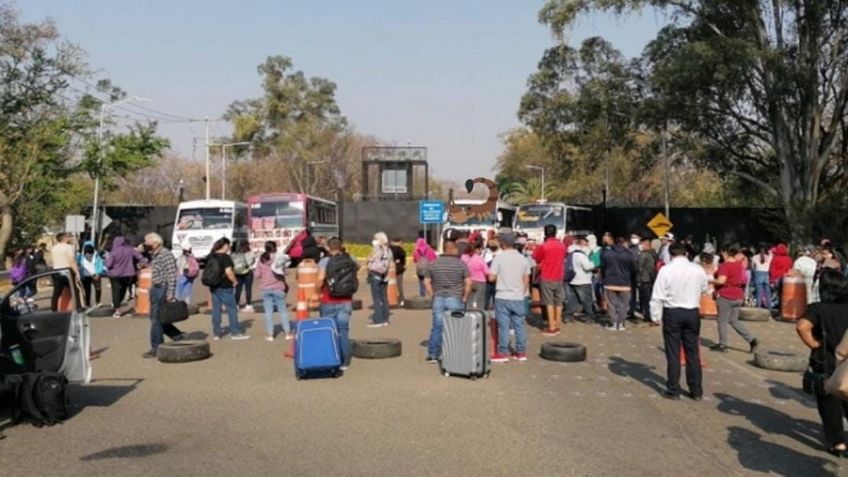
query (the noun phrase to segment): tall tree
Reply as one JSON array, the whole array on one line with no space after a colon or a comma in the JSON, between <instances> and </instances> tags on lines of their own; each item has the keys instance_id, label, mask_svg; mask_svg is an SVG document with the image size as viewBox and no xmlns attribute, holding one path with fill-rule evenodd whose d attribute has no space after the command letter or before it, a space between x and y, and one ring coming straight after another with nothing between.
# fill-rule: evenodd
<instances>
[{"instance_id":1,"label":"tall tree","mask_svg":"<svg viewBox=\"0 0 848 477\"><path fill-rule=\"evenodd\" d=\"M848 146L846 142L846 106L848 102L848 7L843 0L599 0L549 0L540 13L540 20L550 26L556 35L563 37L577 17L593 9L627 13L650 5L672 11L672 21L647 48L644 56L651 68L650 79L658 114L702 139L707 145L701 159L711 168L743 178L780 201L784 207L794 240L808 239L813 226L808 220L822 200L845 191L848 180Z\"/></svg>"}]
</instances>

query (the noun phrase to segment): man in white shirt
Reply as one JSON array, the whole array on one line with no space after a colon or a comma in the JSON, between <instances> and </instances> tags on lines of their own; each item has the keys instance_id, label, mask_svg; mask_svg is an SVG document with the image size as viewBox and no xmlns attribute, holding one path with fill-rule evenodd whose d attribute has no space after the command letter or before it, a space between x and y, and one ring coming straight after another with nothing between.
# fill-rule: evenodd
<instances>
[{"instance_id":1,"label":"man in white shirt","mask_svg":"<svg viewBox=\"0 0 848 477\"><path fill-rule=\"evenodd\" d=\"M700 298L707 288L707 280L702 268L690 262L686 255L687 251L684 244L675 242L669 245L670 262L659 271L651 296L651 319L656 323L662 321L665 350L667 362L667 390L663 393L663 397L679 401L681 392L679 383L680 371L679 355L682 344L686 357L686 376L691 398L696 401L702 400L703 393L699 346L700 321L698 313Z\"/></svg>"},{"instance_id":2,"label":"man in white shirt","mask_svg":"<svg viewBox=\"0 0 848 477\"><path fill-rule=\"evenodd\" d=\"M73 244L73 235L65 233L60 233L56 235L57 243L53 246L51 252L52 266L54 270L69 268L73 271L73 276L78 288L82 288L79 284L80 276L76 259L76 255ZM51 276L53 283L53 292L51 302L51 310L55 312L59 311L59 302L65 290L70 289L71 284L64 275L56 274Z\"/></svg>"}]
</instances>

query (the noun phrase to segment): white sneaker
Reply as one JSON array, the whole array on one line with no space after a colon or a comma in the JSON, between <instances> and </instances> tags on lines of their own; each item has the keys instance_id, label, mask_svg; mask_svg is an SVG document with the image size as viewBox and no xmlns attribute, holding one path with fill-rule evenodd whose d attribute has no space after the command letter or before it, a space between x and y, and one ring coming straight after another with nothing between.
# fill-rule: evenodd
<instances>
[{"instance_id":1,"label":"white sneaker","mask_svg":"<svg viewBox=\"0 0 848 477\"><path fill-rule=\"evenodd\" d=\"M231 335L230 339L233 340L246 340L250 339L250 335L246 335L246 334L241 333L239 334L235 334Z\"/></svg>"},{"instance_id":2,"label":"white sneaker","mask_svg":"<svg viewBox=\"0 0 848 477\"><path fill-rule=\"evenodd\" d=\"M383 326L383 324L381 323L370 323L365 326L368 328L379 328Z\"/></svg>"},{"instance_id":3,"label":"white sneaker","mask_svg":"<svg viewBox=\"0 0 848 477\"><path fill-rule=\"evenodd\" d=\"M608 331L618 331L618 327L616 324L613 324L605 326L605 329Z\"/></svg>"},{"instance_id":4,"label":"white sneaker","mask_svg":"<svg viewBox=\"0 0 848 477\"><path fill-rule=\"evenodd\" d=\"M265 340L269 342L273 342L275 341L275 337L271 336L267 336L266 335Z\"/></svg>"},{"instance_id":5,"label":"white sneaker","mask_svg":"<svg viewBox=\"0 0 848 477\"><path fill-rule=\"evenodd\" d=\"M285 338L286 341L291 341L293 338L293 334L291 333L286 333Z\"/></svg>"},{"instance_id":6,"label":"white sneaker","mask_svg":"<svg viewBox=\"0 0 848 477\"><path fill-rule=\"evenodd\" d=\"M255 311L252 305L247 305L241 309L243 310L241 311L248 313L254 313Z\"/></svg>"},{"instance_id":7,"label":"white sneaker","mask_svg":"<svg viewBox=\"0 0 848 477\"><path fill-rule=\"evenodd\" d=\"M626 327L624 323L622 323L618 325L618 327L617 331L626 331Z\"/></svg>"}]
</instances>

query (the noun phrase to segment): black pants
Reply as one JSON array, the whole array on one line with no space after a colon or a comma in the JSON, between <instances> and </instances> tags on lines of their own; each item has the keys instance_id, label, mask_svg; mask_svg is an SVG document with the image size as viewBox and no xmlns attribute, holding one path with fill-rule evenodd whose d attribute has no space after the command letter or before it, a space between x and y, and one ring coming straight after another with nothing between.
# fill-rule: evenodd
<instances>
[{"instance_id":1,"label":"black pants","mask_svg":"<svg viewBox=\"0 0 848 477\"><path fill-rule=\"evenodd\" d=\"M682 345L686 358L686 378L690 392L694 395L699 396L703 395L702 384L702 375L700 359L698 349L699 344L700 322L698 309L663 308L663 334L667 364L667 383L668 391L674 394L680 394L681 390L679 382L681 369L680 360L680 350Z\"/></svg>"},{"instance_id":2,"label":"black pants","mask_svg":"<svg viewBox=\"0 0 848 477\"><path fill-rule=\"evenodd\" d=\"M845 442L844 435L843 420L844 416L848 416L848 401L844 401L836 397L829 395L817 395L817 406L822 422L826 448L831 448L837 445Z\"/></svg>"},{"instance_id":3,"label":"black pants","mask_svg":"<svg viewBox=\"0 0 848 477\"><path fill-rule=\"evenodd\" d=\"M90 307L101 302L101 285L99 277L96 281L94 277L89 276L87 277L82 277L81 282L85 298L86 307ZM92 303L91 297L92 295L92 288L94 289L95 303Z\"/></svg>"},{"instance_id":4,"label":"black pants","mask_svg":"<svg viewBox=\"0 0 848 477\"><path fill-rule=\"evenodd\" d=\"M245 306L252 305L252 298L253 280L254 276L252 270L246 274L242 275L236 275L237 283L235 291L236 304L240 304L242 292L244 290L246 302L245 301Z\"/></svg>"},{"instance_id":5,"label":"black pants","mask_svg":"<svg viewBox=\"0 0 848 477\"><path fill-rule=\"evenodd\" d=\"M653 283L640 283L638 287L639 303L641 312L645 321L651 321L650 306L650 302L652 295Z\"/></svg>"},{"instance_id":6,"label":"black pants","mask_svg":"<svg viewBox=\"0 0 848 477\"><path fill-rule=\"evenodd\" d=\"M110 283L111 283L113 307L117 310L120 308L128 290L129 290L132 285L134 279L133 275L128 277L110 277Z\"/></svg>"},{"instance_id":7,"label":"black pants","mask_svg":"<svg viewBox=\"0 0 848 477\"><path fill-rule=\"evenodd\" d=\"M55 312L59 311L59 300L63 293L65 289L70 289L70 282L66 276L57 274L51 276L53 284L53 291L51 301L51 310Z\"/></svg>"}]
</instances>

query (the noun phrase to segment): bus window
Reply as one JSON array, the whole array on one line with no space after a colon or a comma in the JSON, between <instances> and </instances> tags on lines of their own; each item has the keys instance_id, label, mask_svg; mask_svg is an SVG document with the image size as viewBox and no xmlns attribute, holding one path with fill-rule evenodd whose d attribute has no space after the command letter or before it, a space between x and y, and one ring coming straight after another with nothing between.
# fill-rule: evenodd
<instances>
[{"instance_id":1,"label":"bus window","mask_svg":"<svg viewBox=\"0 0 848 477\"><path fill-rule=\"evenodd\" d=\"M232 227L233 213L233 209L224 207L222 208L205 208L183 209L180 210L177 222L177 230L198 230L221 229L228 229Z\"/></svg>"},{"instance_id":2,"label":"bus window","mask_svg":"<svg viewBox=\"0 0 848 477\"><path fill-rule=\"evenodd\" d=\"M240 206L236 206L236 211L234 228L238 230L244 230L247 226L247 211L246 207Z\"/></svg>"},{"instance_id":3,"label":"bus window","mask_svg":"<svg viewBox=\"0 0 848 477\"><path fill-rule=\"evenodd\" d=\"M515 211L511 209L502 209L498 212L499 216L499 227L512 228L514 223Z\"/></svg>"}]
</instances>

